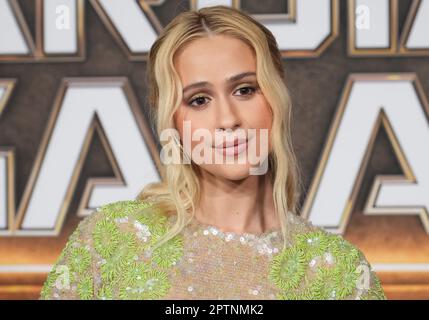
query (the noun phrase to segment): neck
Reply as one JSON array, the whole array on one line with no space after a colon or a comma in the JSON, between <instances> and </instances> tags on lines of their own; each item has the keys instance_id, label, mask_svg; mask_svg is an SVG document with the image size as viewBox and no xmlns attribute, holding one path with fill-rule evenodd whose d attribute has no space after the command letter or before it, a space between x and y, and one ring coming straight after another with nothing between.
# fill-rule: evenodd
<instances>
[{"instance_id":1,"label":"neck","mask_svg":"<svg viewBox=\"0 0 429 320\"><path fill-rule=\"evenodd\" d=\"M274 229L280 228L274 207L272 183L269 178L268 174L262 175L253 175L241 180L236 181L220 178L212 175L205 171L201 173L201 196L199 204L195 207L195 218L202 223L216 226L222 231L226 232L247 233L259 234Z\"/></svg>"}]
</instances>

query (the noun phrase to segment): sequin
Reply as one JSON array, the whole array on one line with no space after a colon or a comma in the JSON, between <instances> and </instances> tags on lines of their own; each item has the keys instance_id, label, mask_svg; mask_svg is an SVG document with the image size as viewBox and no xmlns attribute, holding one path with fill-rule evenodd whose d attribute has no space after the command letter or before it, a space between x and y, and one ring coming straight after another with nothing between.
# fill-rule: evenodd
<instances>
[{"instance_id":1,"label":"sequin","mask_svg":"<svg viewBox=\"0 0 429 320\"><path fill-rule=\"evenodd\" d=\"M166 247L153 250L151 246L175 221L175 216L163 217L151 204L132 200L110 204L97 209L96 213L83 220L68 241L55 266L70 267L70 289L55 286L59 275L52 269L41 291L41 299L196 299L386 299L379 280L372 270L370 289L356 290L354 268L356 263L366 263L364 256L349 243L339 237L330 235L292 214L288 214L292 237L284 248L282 233L277 230L257 234L225 232L214 226L204 225L195 221L187 226L174 240L166 243Z\"/></svg>"},{"instance_id":2,"label":"sequin","mask_svg":"<svg viewBox=\"0 0 429 320\"><path fill-rule=\"evenodd\" d=\"M279 235L277 231L266 232L261 236L257 236L253 234L247 233L240 235L233 232L223 232L214 226L202 224L198 223L196 224L203 228L203 234L216 236L226 242L234 241L238 239L241 244L251 246L249 247L254 247L257 253L260 254L272 255L274 253L278 253L278 249L271 246L272 240L279 240ZM195 235L195 231L193 234Z\"/></svg>"},{"instance_id":3,"label":"sequin","mask_svg":"<svg viewBox=\"0 0 429 320\"><path fill-rule=\"evenodd\" d=\"M334 263L334 259L331 253L330 252L326 252L324 255L325 260L328 264L332 264Z\"/></svg>"}]
</instances>

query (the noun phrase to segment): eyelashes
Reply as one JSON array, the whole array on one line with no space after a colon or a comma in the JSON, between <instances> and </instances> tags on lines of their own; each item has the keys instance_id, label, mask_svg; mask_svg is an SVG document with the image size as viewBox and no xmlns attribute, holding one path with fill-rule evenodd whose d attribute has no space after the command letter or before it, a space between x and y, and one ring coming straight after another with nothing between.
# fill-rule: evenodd
<instances>
[{"instance_id":1,"label":"eyelashes","mask_svg":"<svg viewBox=\"0 0 429 320\"><path fill-rule=\"evenodd\" d=\"M248 97L252 96L259 90L259 86L244 86L239 88L234 92L238 92L241 91L242 93L245 88L247 91L248 92L250 91L250 93L243 93L237 96L241 96ZM196 96L187 102L187 105L191 107L195 107L200 108L206 104L199 104L195 105L194 102L198 101L204 103L205 101L205 99L210 99L205 95L198 95Z\"/></svg>"}]
</instances>

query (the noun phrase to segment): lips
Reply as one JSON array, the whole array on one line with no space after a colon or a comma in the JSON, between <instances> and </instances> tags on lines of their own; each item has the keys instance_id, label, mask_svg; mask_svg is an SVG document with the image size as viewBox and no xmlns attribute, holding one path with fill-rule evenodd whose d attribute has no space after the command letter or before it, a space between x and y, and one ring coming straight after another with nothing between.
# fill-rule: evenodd
<instances>
[{"instance_id":1,"label":"lips","mask_svg":"<svg viewBox=\"0 0 429 320\"><path fill-rule=\"evenodd\" d=\"M226 141L217 145L216 148L220 149L233 147L236 146L243 144L247 142L247 138L237 138L232 141Z\"/></svg>"},{"instance_id":2,"label":"lips","mask_svg":"<svg viewBox=\"0 0 429 320\"><path fill-rule=\"evenodd\" d=\"M227 156L231 156L240 154L241 153L245 150L247 149L248 141L248 139L239 139L237 138L233 141L225 142L221 144L220 143L216 149L217 151Z\"/></svg>"}]
</instances>

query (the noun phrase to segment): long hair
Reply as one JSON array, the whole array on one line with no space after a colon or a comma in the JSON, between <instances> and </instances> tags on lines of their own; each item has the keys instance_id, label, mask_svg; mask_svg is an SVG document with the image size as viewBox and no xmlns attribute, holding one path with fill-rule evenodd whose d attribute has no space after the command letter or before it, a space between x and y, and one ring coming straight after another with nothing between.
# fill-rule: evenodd
<instances>
[{"instance_id":1,"label":"long hair","mask_svg":"<svg viewBox=\"0 0 429 320\"><path fill-rule=\"evenodd\" d=\"M272 150L268 156L268 172L273 188L273 197L275 208L281 227L285 248L290 237L290 231L287 213L296 214L300 185L299 170L292 146L290 129L292 105L283 67L281 54L274 36L267 28L250 16L237 9L220 5L202 8L197 11L186 11L175 17L164 29L152 46L149 55L147 70L147 82L149 89L150 120L155 124L158 137L165 129L175 129L173 117L182 100L182 85L173 63L175 53L181 48L196 39L216 35L226 35L242 41L249 45L256 53L257 67L257 80L261 89L271 108L273 119L271 131ZM176 223L159 240L154 247L158 247L181 232L194 216L195 205L200 199L200 186L197 166L192 162L188 164L165 164L161 182L146 184L136 199L150 201L165 215L177 213ZM180 143L176 143L174 152L183 155L183 149Z\"/></svg>"}]
</instances>

